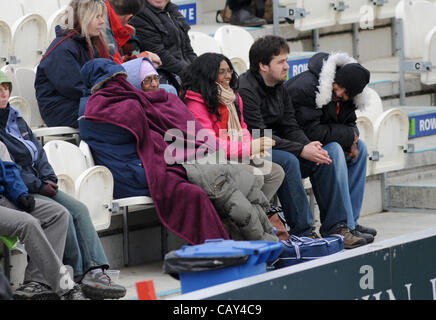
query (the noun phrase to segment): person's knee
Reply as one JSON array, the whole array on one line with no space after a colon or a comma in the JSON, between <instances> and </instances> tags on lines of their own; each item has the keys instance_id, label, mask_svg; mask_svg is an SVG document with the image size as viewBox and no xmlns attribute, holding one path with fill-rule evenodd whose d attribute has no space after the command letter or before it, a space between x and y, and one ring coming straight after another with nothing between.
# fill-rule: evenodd
<instances>
[{"instance_id":1,"label":"person's knee","mask_svg":"<svg viewBox=\"0 0 436 320\"><path fill-rule=\"evenodd\" d=\"M332 160L332 164L337 164L342 162L345 163L345 155L344 151L339 143L335 142L331 142L322 147L328 152L328 153L331 160Z\"/></svg>"}]
</instances>

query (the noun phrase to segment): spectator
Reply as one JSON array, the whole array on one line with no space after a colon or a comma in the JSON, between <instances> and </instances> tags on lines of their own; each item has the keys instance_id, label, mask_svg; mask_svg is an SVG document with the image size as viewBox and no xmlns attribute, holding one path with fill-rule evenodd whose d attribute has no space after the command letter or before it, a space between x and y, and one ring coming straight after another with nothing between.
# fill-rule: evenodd
<instances>
[{"instance_id":1,"label":"spectator","mask_svg":"<svg viewBox=\"0 0 436 320\"><path fill-rule=\"evenodd\" d=\"M13 298L17 300L46 300L62 298L68 300L84 300L80 285L76 285L59 258L63 256L69 219L69 215L65 208L54 202L36 199L32 195L28 194L28 190L20 176L19 169L12 161L5 145L0 141L0 235L13 238L17 236L23 244L30 259L25 271L23 284L14 291Z\"/></svg>"},{"instance_id":2,"label":"spectator","mask_svg":"<svg viewBox=\"0 0 436 320\"><path fill-rule=\"evenodd\" d=\"M137 56L150 58L156 66L161 66L161 59L155 54L147 51L140 53L138 39L134 36L135 32L134 28L128 24L131 18L142 10L144 6L144 0L106 0L106 5L108 12L108 20L106 24L106 35L108 39L108 45L111 57L116 63L122 63L137 58Z\"/></svg>"},{"instance_id":3,"label":"spectator","mask_svg":"<svg viewBox=\"0 0 436 320\"><path fill-rule=\"evenodd\" d=\"M356 125L356 109L364 105L366 96L364 90L369 81L370 72L345 53L339 52L334 54L318 53L309 60L308 70L289 80L285 85L296 112L296 119L308 138L313 141L319 141L324 145L337 142L344 152L338 152L342 166L337 170L344 170L344 184L341 190L343 194L342 202L347 212L351 212L353 217L349 216L347 225L350 230L354 230L354 234L364 238L369 243L373 241L377 230L357 224L363 199L366 177L367 151L365 143L359 139L359 131Z\"/></svg>"},{"instance_id":4,"label":"spectator","mask_svg":"<svg viewBox=\"0 0 436 320\"><path fill-rule=\"evenodd\" d=\"M136 69L130 65L128 78L132 83L126 82L122 67L104 59L96 59L86 64L82 70L85 81L93 93L83 109L84 117L80 119L81 137L89 143L95 155L100 154L116 177L117 172L112 170L124 169L123 177L139 178L135 183L141 186L148 182L148 186L159 216L164 225L190 243L195 244L203 243L205 239L216 237L229 238L217 213L228 223L230 233L253 240L277 240L264 210L269 206L268 201L260 190L263 179L259 179L247 171L231 166L222 166L214 164L196 166L197 156L207 154L213 157L218 146L214 136L207 132L201 132L202 128L180 99L160 89L147 92L140 91L141 83L147 75L141 71L140 64L150 62L141 58L128 63L137 63ZM130 159L121 159L116 162L109 158L108 149L114 154L112 140L118 141L130 135L133 142L129 147L131 153L138 152L132 159L132 165L125 165ZM137 175L130 174L132 166L139 166ZM169 143L176 137L176 143ZM243 189L238 183L243 184Z\"/></svg>"},{"instance_id":5,"label":"spectator","mask_svg":"<svg viewBox=\"0 0 436 320\"><path fill-rule=\"evenodd\" d=\"M139 14L132 18L130 23L136 28L136 35L139 39L141 51L147 50L155 53L162 59L162 65L158 71L164 76L160 83L169 83L179 89L179 77L185 67L186 67L197 57L191 46L188 34L190 27L182 14L178 11L178 7L169 0L146 0L144 9Z\"/></svg>"},{"instance_id":6,"label":"spectator","mask_svg":"<svg viewBox=\"0 0 436 320\"><path fill-rule=\"evenodd\" d=\"M0 139L6 146L15 163L19 166L21 175L30 193L36 194L37 198L54 201L65 207L70 213L65 250L63 259L64 263L73 267L75 276L82 285L86 295L98 298L119 298L125 296L125 288L112 282L110 278L105 272L109 265L99 238L90 218L87 207L79 201L58 189L56 175L47 160L46 154L21 115L8 101L12 87L12 83L4 73L0 71L1 100L0 109Z\"/></svg>"},{"instance_id":7,"label":"spectator","mask_svg":"<svg viewBox=\"0 0 436 320\"><path fill-rule=\"evenodd\" d=\"M232 12L230 19L230 24L237 25L247 27L256 27L261 26L266 24L266 20L258 17L254 15L250 12L250 6L251 0L227 0L229 8Z\"/></svg>"},{"instance_id":8,"label":"spectator","mask_svg":"<svg viewBox=\"0 0 436 320\"><path fill-rule=\"evenodd\" d=\"M278 165L261 158L274 145L274 141L265 137L253 140L244 121L242 100L236 91L238 79L230 60L222 54L210 53L205 53L192 62L190 67L182 76L182 98L203 127L210 130L213 135L217 138L222 148L226 151L228 159L235 160L241 159L250 164L249 168L257 168L262 171L264 179L262 190L268 200L272 199L283 180L284 176L283 169Z\"/></svg>"},{"instance_id":9,"label":"spectator","mask_svg":"<svg viewBox=\"0 0 436 320\"><path fill-rule=\"evenodd\" d=\"M51 43L37 68L35 83L36 97L42 118L49 127L60 126L78 127L77 119L78 115L79 102L82 95L83 85L80 76L80 70L83 64L94 57L100 57L109 58L109 52L102 32L104 27L107 11L103 0L88 1L78 0L72 0L70 5L73 9L74 25L64 29L60 26L56 26L56 37Z\"/></svg>"},{"instance_id":10,"label":"spectator","mask_svg":"<svg viewBox=\"0 0 436 320\"><path fill-rule=\"evenodd\" d=\"M321 226L320 231L322 236L328 236L332 234L340 234L344 236L344 244L346 248L353 248L366 244L366 240L353 234L347 226L347 219L353 215L344 204L344 198L348 192L347 177L343 168L343 151L337 143L331 143L323 145L318 141L311 141L303 132L296 121L294 108L283 85L289 69L287 59L290 49L285 39L275 36L266 36L256 40L250 49L250 69L240 77L240 86L239 91L244 103L244 117L249 129L262 129L271 128L273 132L273 138L276 142L272 152L272 160L282 166L286 174L284 182L278 192L279 198L284 210L286 220L291 229L291 233L306 235L314 231L312 214L301 178L310 177L314 193L320 209Z\"/></svg>"}]
</instances>

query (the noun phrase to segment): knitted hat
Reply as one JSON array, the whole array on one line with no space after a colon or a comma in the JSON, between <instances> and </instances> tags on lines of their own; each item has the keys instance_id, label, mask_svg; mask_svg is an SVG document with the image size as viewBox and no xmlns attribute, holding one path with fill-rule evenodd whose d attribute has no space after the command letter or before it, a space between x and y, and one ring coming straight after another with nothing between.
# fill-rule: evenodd
<instances>
[{"instance_id":1,"label":"knitted hat","mask_svg":"<svg viewBox=\"0 0 436 320\"><path fill-rule=\"evenodd\" d=\"M148 76L153 75L158 75L158 73L152 64L149 60L144 59L141 64L139 73L141 82Z\"/></svg>"},{"instance_id":2,"label":"knitted hat","mask_svg":"<svg viewBox=\"0 0 436 320\"><path fill-rule=\"evenodd\" d=\"M0 71L0 84L3 83L8 83L9 85L9 90L11 93L12 89L12 82L8 76L7 74L2 71Z\"/></svg>"},{"instance_id":3,"label":"knitted hat","mask_svg":"<svg viewBox=\"0 0 436 320\"><path fill-rule=\"evenodd\" d=\"M339 68L336 72L334 82L346 89L348 96L352 98L361 93L365 87L369 82L370 76L370 72L358 63L349 63Z\"/></svg>"}]
</instances>

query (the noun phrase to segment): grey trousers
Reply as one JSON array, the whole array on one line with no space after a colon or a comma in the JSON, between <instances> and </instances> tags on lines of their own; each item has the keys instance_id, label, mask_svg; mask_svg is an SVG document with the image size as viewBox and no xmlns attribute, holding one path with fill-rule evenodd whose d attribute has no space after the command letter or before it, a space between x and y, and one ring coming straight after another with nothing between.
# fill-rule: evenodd
<instances>
[{"instance_id":1,"label":"grey trousers","mask_svg":"<svg viewBox=\"0 0 436 320\"><path fill-rule=\"evenodd\" d=\"M59 257L63 256L69 219L69 214L65 208L56 203L39 199L35 199L36 203L35 208L30 214L23 211L17 210L16 206L3 196L0 200L0 235L8 237L18 237L21 243L23 243L26 251L30 259L25 271L24 282L34 281L46 284L52 288L52 290L61 295L71 289L74 284L69 273Z\"/></svg>"}]
</instances>

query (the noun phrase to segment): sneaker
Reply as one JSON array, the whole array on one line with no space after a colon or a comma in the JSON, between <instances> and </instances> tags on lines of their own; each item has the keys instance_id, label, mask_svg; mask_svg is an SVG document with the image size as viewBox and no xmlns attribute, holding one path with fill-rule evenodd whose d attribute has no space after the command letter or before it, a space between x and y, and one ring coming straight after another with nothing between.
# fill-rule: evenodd
<instances>
[{"instance_id":1,"label":"sneaker","mask_svg":"<svg viewBox=\"0 0 436 320\"><path fill-rule=\"evenodd\" d=\"M360 225L356 225L355 230L360 231L358 232L369 234L373 236L374 237L376 236L377 232L374 228L367 227Z\"/></svg>"},{"instance_id":2,"label":"sneaker","mask_svg":"<svg viewBox=\"0 0 436 320\"><path fill-rule=\"evenodd\" d=\"M101 271L88 272L85 276L82 281L82 289L88 298L97 300L104 299L119 299L125 296L126 292L126 288L120 285L115 283L111 280L110 276L105 273L104 270L99 270Z\"/></svg>"},{"instance_id":3,"label":"sneaker","mask_svg":"<svg viewBox=\"0 0 436 320\"><path fill-rule=\"evenodd\" d=\"M32 281L22 285L14 292L13 297L14 300L59 300L60 298L51 288L44 284Z\"/></svg>"},{"instance_id":4,"label":"sneaker","mask_svg":"<svg viewBox=\"0 0 436 320\"><path fill-rule=\"evenodd\" d=\"M77 284L75 284L73 288L62 296L61 299L62 300L88 300L83 293L81 285Z\"/></svg>"},{"instance_id":5,"label":"sneaker","mask_svg":"<svg viewBox=\"0 0 436 320\"><path fill-rule=\"evenodd\" d=\"M363 233L356 230L352 230L351 233L356 236L365 239L367 244L369 244L373 242L374 240L374 236L368 233Z\"/></svg>"},{"instance_id":6,"label":"sneaker","mask_svg":"<svg viewBox=\"0 0 436 320\"><path fill-rule=\"evenodd\" d=\"M363 238L355 236L347 227L339 227L336 231L331 234L338 234L343 236L344 238L344 248L347 249L352 249L366 244L366 240Z\"/></svg>"}]
</instances>

